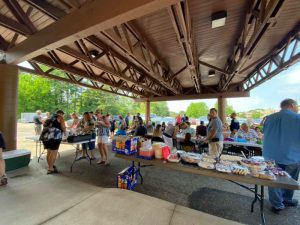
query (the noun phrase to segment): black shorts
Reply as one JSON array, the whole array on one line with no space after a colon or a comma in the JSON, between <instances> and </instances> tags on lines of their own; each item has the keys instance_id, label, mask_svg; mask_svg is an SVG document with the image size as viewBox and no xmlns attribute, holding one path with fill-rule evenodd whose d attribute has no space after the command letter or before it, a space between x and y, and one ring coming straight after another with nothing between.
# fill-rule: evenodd
<instances>
[{"instance_id":1,"label":"black shorts","mask_svg":"<svg viewBox=\"0 0 300 225\"><path fill-rule=\"evenodd\" d=\"M110 132L115 132L115 128L110 128Z\"/></svg>"},{"instance_id":2,"label":"black shorts","mask_svg":"<svg viewBox=\"0 0 300 225\"><path fill-rule=\"evenodd\" d=\"M58 150L61 142L61 139L49 139L51 140L43 141L44 148L50 150Z\"/></svg>"}]
</instances>

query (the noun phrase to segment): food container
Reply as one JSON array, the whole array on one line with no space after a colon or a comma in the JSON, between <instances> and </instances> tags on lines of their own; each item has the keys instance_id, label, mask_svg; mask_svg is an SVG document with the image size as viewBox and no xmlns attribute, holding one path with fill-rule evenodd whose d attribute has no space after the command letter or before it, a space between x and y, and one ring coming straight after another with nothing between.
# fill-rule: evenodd
<instances>
[{"instance_id":1,"label":"food container","mask_svg":"<svg viewBox=\"0 0 300 225\"><path fill-rule=\"evenodd\" d=\"M182 154L181 157L183 161L187 163L196 164L202 159L202 155L201 154L193 153L184 153L186 154Z\"/></svg>"},{"instance_id":2,"label":"food container","mask_svg":"<svg viewBox=\"0 0 300 225\"><path fill-rule=\"evenodd\" d=\"M177 154L170 154L167 159L169 163L170 162L176 163L180 162L181 158L180 160L180 156L179 158Z\"/></svg>"},{"instance_id":3,"label":"food container","mask_svg":"<svg viewBox=\"0 0 300 225\"><path fill-rule=\"evenodd\" d=\"M207 162L203 161L199 161L201 162L198 162L198 166L201 168L208 169L215 169L215 167L214 163Z\"/></svg>"},{"instance_id":4,"label":"food container","mask_svg":"<svg viewBox=\"0 0 300 225\"><path fill-rule=\"evenodd\" d=\"M139 155L140 156L151 158L154 157L154 152L152 148L149 149L145 148L140 148Z\"/></svg>"},{"instance_id":5,"label":"food container","mask_svg":"<svg viewBox=\"0 0 300 225\"><path fill-rule=\"evenodd\" d=\"M165 145L162 143L156 143L152 145L152 149L154 150L155 158L157 159L161 159L163 158L162 149Z\"/></svg>"}]
</instances>

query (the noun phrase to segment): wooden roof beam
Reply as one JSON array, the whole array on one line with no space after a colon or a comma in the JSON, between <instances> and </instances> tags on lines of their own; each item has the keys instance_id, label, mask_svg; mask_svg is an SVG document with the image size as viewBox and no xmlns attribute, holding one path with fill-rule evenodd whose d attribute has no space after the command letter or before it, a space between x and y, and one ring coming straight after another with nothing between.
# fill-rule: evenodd
<instances>
[{"instance_id":1,"label":"wooden roof beam","mask_svg":"<svg viewBox=\"0 0 300 225\"><path fill-rule=\"evenodd\" d=\"M95 36L93 35L86 38L86 40L87 40L95 46L102 49L102 51L106 51L108 53L112 55L125 64L129 65L133 70L135 75L137 71L138 72L143 76L146 74L138 67L130 61L124 56L123 56L113 49L108 45L100 40ZM145 85L139 83L141 82L138 82L138 78L134 79L134 77L130 78L124 75L124 80L130 81L135 83L140 86L143 85L144 90L147 90L156 95L164 95L167 93L158 90L154 90L150 88ZM149 76L145 76L146 81L150 81L154 82L157 86L160 86L164 87L163 85L156 80ZM116 75L118 76L122 76L123 78L123 74L122 71L116 71ZM94 64L97 66L98 62ZM127 80L130 79L132 80Z\"/></svg>"},{"instance_id":2,"label":"wooden roof beam","mask_svg":"<svg viewBox=\"0 0 300 225\"><path fill-rule=\"evenodd\" d=\"M34 26L32 22L29 18L27 14L24 12L22 8L16 0L4 0L5 3L17 20L22 24L26 25L32 33L35 33L37 30L35 26Z\"/></svg>"},{"instance_id":3,"label":"wooden roof beam","mask_svg":"<svg viewBox=\"0 0 300 225\"><path fill-rule=\"evenodd\" d=\"M113 29L109 29L101 32L103 39L106 39L114 44L112 47L118 48L120 50L125 54L126 54L127 58L133 62L144 71L144 73L156 80L156 82L160 82L165 88L169 90L175 94L179 94L180 93L179 88L175 88L170 85L170 83L165 81L164 77L161 76L158 71L154 71L154 67L151 61L150 56L147 57L148 61L143 58L143 56L138 53L136 49L135 49L126 42L121 39ZM147 48L146 51L148 51Z\"/></svg>"},{"instance_id":4,"label":"wooden roof beam","mask_svg":"<svg viewBox=\"0 0 300 225\"><path fill-rule=\"evenodd\" d=\"M178 3L169 7L169 14L175 31L177 36L178 42L185 56L186 63L189 67L191 77L195 84L195 88L198 94L202 91L200 89L201 87L201 79L198 63L196 48L194 41L192 37L191 24L191 18L190 18L188 2L189 1L185 0L182 4Z\"/></svg>"},{"instance_id":5,"label":"wooden roof beam","mask_svg":"<svg viewBox=\"0 0 300 225\"><path fill-rule=\"evenodd\" d=\"M203 65L214 70L223 74L228 74L228 72L224 70L212 65L200 60L199 59L199 64Z\"/></svg>"},{"instance_id":6,"label":"wooden roof beam","mask_svg":"<svg viewBox=\"0 0 300 225\"><path fill-rule=\"evenodd\" d=\"M268 27L271 23L272 19L276 16L282 6L283 0L270 0L267 5L265 1L256 1L254 0L250 2L248 11L244 24L244 26L237 44L234 49L233 54L230 59L227 67L226 71L229 71L229 75L224 75L220 77L219 88L220 92L226 90L235 76L243 66L248 59L252 54L260 40L263 36ZM253 33L249 34L249 27L253 25L254 27ZM250 39L246 42L246 37L250 35Z\"/></svg>"},{"instance_id":7,"label":"wooden roof beam","mask_svg":"<svg viewBox=\"0 0 300 225\"><path fill-rule=\"evenodd\" d=\"M67 15L68 14L64 11L52 5L46 1L44 0L24 0L26 3L39 10L40 11L41 11L50 17L55 20L57 20L61 19Z\"/></svg>"},{"instance_id":8,"label":"wooden roof beam","mask_svg":"<svg viewBox=\"0 0 300 225\"><path fill-rule=\"evenodd\" d=\"M8 29L13 31L19 34L26 36L32 34L34 33L28 28L28 27L23 24L21 24L10 18L2 15L0 13L0 24Z\"/></svg>"},{"instance_id":9,"label":"wooden roof beam","mask_svg":"<svg viewBox=\"0 0 300 225\"><path fill-rule=\"evenodd\" d=\"M168 74L164 75L167 77L163 80L166 82L173 80L175 83L173 86L176 88L182 89L182 87L180 83L176 78L177 75L174 76L174 73L169 67L166 63L167 62L163 61L157 52L153 47L152 45L142 33L140 29L135 25L133 21L129 21L131 22L126 23L126 27L132 31L138 40L138 42L144 46L144 48L149 52L148 56L149 55L151 54L155 59L154 61L158 62L159 64L162 68ZM151 60L151 56L149 60L150 62Z\"/></svg>"},{"instance_id":10,"label":"wooden roof beam","mask_svg":"<svg viewBox=\"0 0 300 225\"><path fill-rule=\"evenodd\" d=\"M67 64L62 63L58 64L54 63L51 59L47 57L42 55L43 56L39 56L32 59L33 62L40 63L57 69L62 70L69 73L88 79L93 79L91 80L97 81L110 86L114 86L117 84L114 84L110 81L104 79L97 76L90 76L87 72L77 68L70 66ZM135 90L132 90L123 86L119 88L139 95L144 96L145 94Z\"/></svg>"},{"instance_id":11,"label":"wooden roof beam","mask_svg":"<svg viewBox=\"0 0 300 225\"><path fill-rule=\"evenodd\" d=\"M82 62L86 63L91 66L95 66L96 67L107 73L111 74L120 78L120 79L135 83L136 81L131 78L126 76L121 72L117 71L112 68L105 65L95 60L90 61L92 60L90 58L71 48L67 46L64 46L58 49L58 50L79 60ZM153 90L142 84L136 84L143 89L144 89L153 94L159 95L160 94L154 91L156 90Z\"/></svg>"},{"instance_id":12,"label":"wooden roof beam","mask_svg":"<svg viewBox=\"0 0 300 225\"><path fill-rule=\"evenodd\" d=\"M60 21L53 23L42 30L29 37L21 43L7 51L6 56L6 63L11 64L17 64L43 54L48 51L55 49L98 32L123 23L164 8L181 0L128 0L125 2L122 0L106 1L108 0L98 0L86 3L82 8L75 10L71 13L63 17ZM27 2L36 7L40 7L42 3L47 1L37 0L26 0ZM0 19L0 24L3 24L3 15ZM52 15L55 12L44 10ZM25 29L25 33L28 33L28 29ZM7 21L3 25L7 25ZM76 21L76 27L74 24Z\"/></svg>"},{"instance_id":13,"label":"wooden roof beam","mask_svg":"<svg viewBox=\"0 0 300 225\"><path fill-rule=\"evenodd\" d=\"M86 84L76 80L72 79L69 76L69 79L53 75L42 71L43 70L33 69L35 70L31 69L25 67L19 66L17 67L22 71L26 73L37 75L51 79L60 81L77 85L77 86L81 86L93 89L115 94L120 95L125 97L134 98L132 99L136 98L133 96L117 93L104 89L102 88L104 87L98 87L100 86Z\"/></svg>"},{"instance_id":14,"label":"wooden roof beam","mask_svg":"<svg viewBox=\"0 0 300 225\"><path fill-rule=\"evenodd\" d=\"M158 97L148 98L139 98L134 101L137 102L143 102L148 101L152 102L163 101L172 101L185 100L204 99L211 99L220 97L227 98L245 97L249 97L250 96L249 92L225 92L223 93L214 93L187 95L169 96Z\"/></svg>"},{"instance_id":15,"label":"wooden roof beam","mask_svg":"<svg viewBox=\"0 0 300 225\"><path fill-rule=\"evenodd\" d=\"M0 34L0 50L5 51L8 49L9 45L9 44Z\"/></svg>"}]
</instances>

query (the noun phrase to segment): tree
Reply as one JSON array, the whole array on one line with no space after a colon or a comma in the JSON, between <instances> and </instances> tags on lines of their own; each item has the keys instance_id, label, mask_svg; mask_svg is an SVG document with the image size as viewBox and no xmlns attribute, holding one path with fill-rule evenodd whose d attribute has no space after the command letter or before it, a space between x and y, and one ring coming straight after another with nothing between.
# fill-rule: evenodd
<instances>
[{"instance_id":1,"label":"tree","mask_svg":"<svg viewBox=\"0 0 300 225\"><path fill-rule=\"evenodd\" d=\"M190 103L190 104L187 109L186 114L188 116L192 118L197 118L201 116L206 116L208 113L208 106L203 102L198 102L196 103Z\"/></svg>"},{"instance_id":2,"label":"tree","mask_svg":"<svg viewBox=\"0 0 300 225\"><path fill-rule=\"evenodd\" d=\"M234 110L233 106L227 104L227 100L225 100L226 107L225 112L226 115L228 116L232 114L232 113L236 111ZM215 107L218 111L218 102L216 102L214 106L214 109Z\"/></svg>"},{"instance_id":3,"label":"tree","mask_svg":"<svg viewBox=\"0 0 300 225\"><path fill-rule=\"evenodd\" d=\"M19 97L18 117L23 112L34 112L39 109L43 111L55 112L57 109L61 109L65 111L67 118L71 112L75 111L80 114L82 114L87 111L94 111L97 109L102 109L103 113L108 113L114 115L121 115L125 116L128 112L134 114L138 112L142 114L145 113L145 103L135 103L132 99L112 94L105 92L78 86L60 81L52 80L38 76L25 73L19 75L19 88L18 99ZM151 112L161 116L169 116L170 112L166 102L156 102L151 104ZM51 72L58 76L63 77L66 75L62 72L56 70ZM50 69L44 66L42 68L44 71Z\"/></svg>"},{"instance_id":4,"label":"tree","mask_svg":"<svg viewBox=\"0 0 300 225\"><path fill-rule=\"evenodd\" d=\"M259 111L254 111L251 113L251 117L254 119L260 119L263 115L264 114Z\"/></svg>"},{"instance_id":5,"label":"tree","mask_svg":"<svg viewBox=\"0 0 300 225\"><path fill-rule=\"evenodd\" d=\"M151 103L151 113L153 113L159 116L163 116L163 117L171 115L170 114L169 109L167 103L165 102L155 102Z\"/></svg>"}]
</instances>

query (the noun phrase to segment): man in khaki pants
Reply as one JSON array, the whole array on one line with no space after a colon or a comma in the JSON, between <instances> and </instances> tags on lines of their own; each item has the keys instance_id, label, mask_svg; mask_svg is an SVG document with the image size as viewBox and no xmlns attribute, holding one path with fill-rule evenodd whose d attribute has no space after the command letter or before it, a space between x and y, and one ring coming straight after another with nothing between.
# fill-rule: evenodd
<instances>
[{"instance_id":1,"label":"man in khaki pants","mask_svg":"<svg viewBox=\"0 0 300 225\"><path fill-rule=\"evenodd\" d=\"M3 158L3 149L5 149L5 145L3 137L1 132L0 134L0 186L6 185L7 183L7 178L5 172L5 162Z\"/></svg>"},{"instance_id":2,"label":"man in khaki pants","mask_svg":"<svg viewBox=\"0 0 300 225\"><path fill-rule=\"evenodd\" d=\"M222 121L219 119L217 111L215 108L211 108L209 113L211 120L208 126L207 131L208 131L207 136L205 140L206 144L207 142L209 146L209 155L211 155L215 157L219 157L221 155L223 148L223 138L224 140L222 129Z\"/></svg>"}]
</instances>

